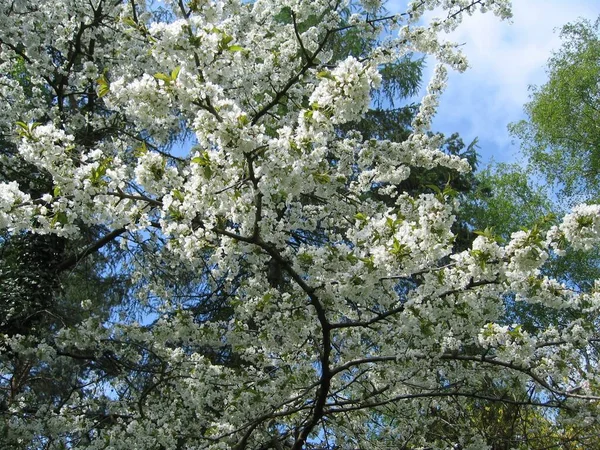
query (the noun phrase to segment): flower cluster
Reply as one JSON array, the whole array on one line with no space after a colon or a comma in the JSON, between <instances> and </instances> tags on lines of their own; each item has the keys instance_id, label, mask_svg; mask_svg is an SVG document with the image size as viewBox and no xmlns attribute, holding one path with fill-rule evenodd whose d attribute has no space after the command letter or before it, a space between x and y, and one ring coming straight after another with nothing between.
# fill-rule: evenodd
<instances>
[{"instance_id":1,"label":"flower cluster","mask_svg":"<svg viewBox=\"0 0 600 450\"><path fill-rule=\"evenodd\" d=\"M323 115L331 120L335 124L344 123L359 119L368 109L371 90L377 88L380 82L380 75L373 67L365 66L351 56L339 63L333 71L319 74L322 80L313 92L309 100L314 110L313 119L317 121Z\"/></svg>"}]
</instances>

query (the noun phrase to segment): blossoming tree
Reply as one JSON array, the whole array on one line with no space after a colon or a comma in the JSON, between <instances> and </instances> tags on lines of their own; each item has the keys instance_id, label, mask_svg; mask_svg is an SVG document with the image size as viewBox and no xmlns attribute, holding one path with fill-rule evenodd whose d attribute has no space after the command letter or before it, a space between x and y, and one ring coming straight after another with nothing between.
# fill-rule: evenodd
<instances>
[{"instance_id":1,"label":"blossoming tree","mask_svg":"<svg viewBox=\"0 0 600 450\"><path fill-rule=\"evenodd\" d=\"M236 449L367 448L486 448L485 438L465 420L464 403L519 405L532 411L566 409L573 424L595 424L598 397L597 340L598 293L580 292L543 275L544 262L559 257L567 246L586 250L599 239L600 206L580 205L557 226L517 232L506 246L499 246L491 232L481 232L468 251L453 252L455 202L451 190L413 195L397 189L414 169L468 171L468 163L439 151L443 138L428 131L448 69L465 70L466 59L437 33L457 27L463 15L490 11L505 19L511 12L505 0L424 0L411 2L405 14L386 16L377 1L347 2L341 0L173 1L157 6L140 1L64 0L53 2L25 1L0 3L0 97L4 111L0 119L2 134L23 159L51 178L53 188L38 196L15 181L0 184L0 226L12 233L51 234L74 240L85 226L101 225L107 233L75 256L73 264L115 240L130 251L139 302L154 302L161 313L151 327L124 320L105 321L94 315L75 326L59 328L52 339L35 341L19 333L1 335L3 441L16 448L232 448ZM338 131L366 113L383 69L413 51L428 53L439 61L406 141L364 140L359 132ZM565 311L563 323L530 332L503 320L508 299ZM34 380L44 366L67 366L75 361L87 361L69 375L66 392L33 404L23 380ZM393 30L393 37L342 57L330 44L348 34L377 41L383 27ZM172 151L173 138L191 132L196 143L188 155ZM420 25L424 11L442 6L446 12L427 26ZM38 368L9 366L9 358L38 362ZM565 426L562 416L540 414L550 425ZM451 421L451 435L436 426L440 417ZM194 285L193 291L181 296L182 284Z\"/></svg>"}]
</instances>

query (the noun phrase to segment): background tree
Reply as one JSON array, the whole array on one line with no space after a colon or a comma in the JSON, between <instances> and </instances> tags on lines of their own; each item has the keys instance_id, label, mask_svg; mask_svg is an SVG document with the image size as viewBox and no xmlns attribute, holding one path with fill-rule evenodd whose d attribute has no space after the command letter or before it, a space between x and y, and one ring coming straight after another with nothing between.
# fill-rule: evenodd
<instances>
[{"instance_id":1,"label":"background tree","mask_svg":"<svg viewBox=\"0 0 600 450\"><path fill-rule=\"evenodd\" d=\"M597 199L598 185L596 130L599 69L598 24L582 21L564 26L561 34L565 41L562 48L548 62L549 81L545 85L533 89L531 102L524 107L529 118L510 127L514 135L522 140L522 147L530 165L526 170L517 165L494 165L477 174L478 188L462 197L461 213L474 230L488 231L504 241L523 226L532 227L545 226L539 219L546 216L546 228L578 201ZM543 271L578 291L589 291L600 274L600 261L596 252L586 252L570 249L560 258L552 257ZM528 330L540 329L551 324L559 327L568 320L577 320L579 313L555 311L539 304L516 302L510 296L507 300L506 323L520 323ZM562 432L549 434L564 446L575 448L587 448L594 445L585 438L580 441L572 439L573 429L567 425ZM527 433L515 433L510 438L501 436L507 429L503 427L490 442L500 438L499 442L523 442ZM520 408L503 404L499 416L510 417ZM591 431L580 436L589 436L597 432ZM548 420L537 416L542 424ZM536 185L531 179L542 180Z\"/></svg>"},{"instance_id":2,"label":"background tree","mask_svg":"<svg viewBox=\"0 0 600 450\"><path fill-rule=\"evenodd\" d=\"M562 30L563 45L549 61L547 70L549 79L544 85L532 90L531 100L525 107L527 119L512 126L512 132L522 140L522 148L536 170L557 187L561 200L570 205L578 201L594 200L598 198L600 162L600 132L598 127L600 104L600 37L598 33L600 22L583 21L565 25Z\"/></svg>"}]
</instances>

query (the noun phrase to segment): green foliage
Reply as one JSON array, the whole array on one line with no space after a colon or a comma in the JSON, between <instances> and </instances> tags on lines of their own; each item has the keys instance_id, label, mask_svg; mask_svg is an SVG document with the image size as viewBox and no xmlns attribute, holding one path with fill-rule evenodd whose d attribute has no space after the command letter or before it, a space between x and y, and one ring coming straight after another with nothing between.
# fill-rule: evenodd
<instances>
[{"instance_id":1,"label":"green foliage","mask_svg":"<svg viewBox=\"0 0 600 450\"><path fill-rule=\"evenodd\" d=\"M157 80L162 80L167 86L171 85L175 83L178 77L181 68L182 67L178 66L172 70L170 74L161 73L157 73L153 76Z\"/></svg>"},{"instance_id":2,"label":"green foliage","mask_svg":"<svg viewBox=\"0 0 600 450\"><path fill-rule=\"evenodd\" d=\"M483 235L489 238L506 242L510 240L511 234L523 228L529 229L533 239L543 239L542 231L546 229L565 213L553 200L551 191L545 186L535 182L531 170L525 169L517 164L498 164L489 166L476 174L476 188L461 195L461 206L458 216L475 235ZM565 256L559 258L551 257L545 266L544 273L564 283L571 288L582 291L589 291L593 286L592 280L600 278L600 253L577 251L567 247ZM522 323L527 331L531 332L551 324L559 326L571 312L558 312L542 305L515 301L512 297L505 300L506 310L505 323ZM471 235L468 239L475 237Z\"/></svg>"},{"instance_id":3,"label":"green foliage","mask_svg":"<svg viewBox=\"0 0 600 450\"><path fill-rule=\"evenodd\" d=\"M106 95L110 92L110 85L105 75L103 73L96 81L98 85L98 97L103 97Z\"/></svg>"},{"instance_id":4,"label":"green foliage","mask_svg":"<svg viewBox=\"0 0 600 450\"><path fill-rule=\"evenodd\" d=\"M418 104L410 104L399 108L387 109L372 109L367 112L361 121L345 124L340 127L342 131L359 130L365 140L377 138L380 139L386 139L395 142L401 142L407 139L410 133L410 127L412 119L418 110Z\"/></svg>"},{"instance_id":5,"label":"green foliage","mask_svg":"<svg viewBox=\"0 0 600 450\"><path fill-rule=\"evenodd\" d=\"M600 129L597 125L600 121L600 20L593 24L585 20L564 26L562 30L563 46L548 62L549 81L545 85L533 89L531 100L525 107L527 119L511 126L512 133L522 139L522 146L525 152L531 159L531 164L551 182L558 186L562 195L569 197L572 202L598 198L600 191Z\"/></svg>"},{"instance_id":6,"label":"green foliage","mask_svg":"<svg viewBox=\"0 0 600 450\"><path fill-rule=\"evenodd\" d=\"M54 293L58 285L58 279L50 268L56 265L64 249L65 243L63 239L52 236L25 235L3 236L0 248L0 315L2 319L0 323L0 332L10 335L36 333L40 322L47 313L54 305Z\"/></svg>"},{"instance_id":7,"label":"green foliage","mask_svg":"<svg viewBox=\"0 0 600 450\"><path fill-rule=\"evenodd\" d=\"M520 223L525 226L533 225L532 219L553 212L560 217L574 204L582 201L593 202L600 200L600 82L600 18L593 23L585 20L565 25L562 30L563 45L548 62L548 83L533 89L531 100L524 108L528 119L510 126L511 132L522 140L522 147L529 160L528 171L503 166L501 179L494 173L485 173L479 176L488 179L489 190L494 192L493 197L477 196L466 205L465 215L474 218L474 226L480 228L484 225L493 225L506 236ZM574 289L588 291L591 287L592 281L600 276L600 259L597 252L587 253L567 249L566 257L549 261L547 272ZM550 189L545 190L526 181L526 176L537 176L548 181L557 192L555 197ZM543 313L536 310L537 319L543 320Z\"/></svg>"},{"instance_id":8,"label":"green foliage","mask_svg":"<svg viewBox=\"0 0 600 450\"><path fill-rule=\"evenodd\" d=\"M459 215L474 230L480 230L493 229L494 233L505 241L509 239L511 234L521 228L532 228L540 217L548 216L553 210L553 206L549 196L549 191L531 181L531 173L517 164L497 164L486 168L475 175L476 180L475 189L466 193L461 200L461 209Z\"/></svg>"},{"instance_id":9,"label":"green foliage","mask_svg":"<svg viewBox=\"0 0 600 450\"><path fill-rule=\"evenodd\" d=\"M393 107L399 98L409 98L417 95L421 86L422 74L424 66L424 58L414 59L412 55L408 55L403 58L396 61L381 68L380 73L382 78L381 93L374 98L378 108L381 108L384 101L388 101Z\"/></svg>"},{"instance_id":10,"label":"green foliage","mask_svg":"<svg viewBox=\"0 0 600 450\"><path fill-rule=\"evenodd\" d=\"M36 122L32 123L26 123L21 121L17 121L16 124L17 128L17 132L20 137L32 140L34 139L33 132L40 124Z\"/></svg>"},{"instance_id":11,"label":"green foliage","mask_svg":"<svg viewBox=\"0 0 600 450\"><path fill-rule=\"evenodd\" d=\"M191 162L197 164L203 168L204 176L208 179L210 179L213 173L211 166L210 157L207 151L203 151L200 155L195 157L191 159Z\"/></svg>"},{"instance_id":12,"label":"green foliage","mask_svg":"<svg viewBox=\"0 0 600 450\"><path fill-rule=\"evenodd\" d=\"M487 377L478 387L478 393L482 398L456 398L453 410L444 410L430 405L428 413L431 420L429 431L433 440L437 439L443 449L443 442L459 440L464 431L452 418L459 416L466 418L469 427L480 435L491 450L518 450L545 449L596 450L600 448L594 428L569 420L568 413L550 414L542 408L528 408L518 403L525 402L536 394L534 389L527 391L520 389L518 380L495 380ZM484 398L492 396L501 400L494 402L487 402ZM598 413L593 410L591 414Z\"/></svg>"}]
</instances>

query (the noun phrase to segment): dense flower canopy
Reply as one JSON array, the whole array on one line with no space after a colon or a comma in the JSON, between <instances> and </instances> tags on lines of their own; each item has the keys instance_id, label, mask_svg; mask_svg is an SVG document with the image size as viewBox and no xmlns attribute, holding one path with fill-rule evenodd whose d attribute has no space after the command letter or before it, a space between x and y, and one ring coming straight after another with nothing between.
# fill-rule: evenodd
<instances>
[{"instance_id":1,"label":"dense flower canopy","mask_svg":"<svg viewBox=\"0 0 600 450\"><path fill-rule=\"evenodd\" d=\"M91 251L112 240L140 257L130 259L137 301L155 305L158 313L151 326L128 320L105 321L93 314L78 325L56 329L53 340L3 333L0 352L50 365L76 358L93 362L72 377L69 396L31 406L31 391L16 389L0 410L9 423L3 438L16 448L158 448L257 449L433 447L486 448L481 436L463 416L465 401L512 403L538 410L568 407L573 421L592 425L599 397L596 344L600 295L593 289L582 293L544 275L544 262L558 257L567 245L589 250L600 235L600 206L579 205L559 226L516 232L504 247L488 232L481 233L467 251L455 251L453 225L458 204L449 190L415 195L397 188L415 170L445 167L459 174L469 170L468 162L440 151L443 138L429 129L449 69L465 70L467 62L454 44L443 41L438 33L458 27L462 16L489 11L505 19L511 15L507 1L427 0L411 2L405 14L386 16L377 1L348 2L339 0L169 1L155 5L141 1L25 1L0 3L0 134L13 153L52 181L49 190L37 193L16 180L0 183L0 226L11 234L30 233L76 239L87 227L100 226L106 233ZM415 51L430 54L439 61L405 142L364 139L358 131L341 132L339 126L359 120L371 106L371 95L381 85L381 69ZM505 320L509 302L539 304L562 314L560 321L531 329ZM376 44L342 56L329 44L349 34ZM449 416L458 434L444 437L432 425ZM441 18L421 26L424 11L444 7ZM195 143L188 153L172 143L183 135ZM3 362L2 379L16 381L16 370Z\"/></svg>"}]
</instances>

